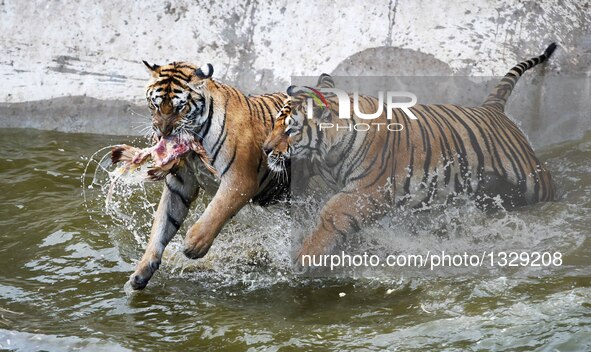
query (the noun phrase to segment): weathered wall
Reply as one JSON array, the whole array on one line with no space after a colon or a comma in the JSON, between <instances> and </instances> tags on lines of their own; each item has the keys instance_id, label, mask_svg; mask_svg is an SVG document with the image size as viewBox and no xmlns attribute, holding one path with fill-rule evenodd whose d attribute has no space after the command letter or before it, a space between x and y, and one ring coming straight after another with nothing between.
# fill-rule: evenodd
<instances>
[{"instance_id":1,"label":"weathered wall","mask_svg":"<svg viewBox=\"0 0 591 352\"><path fill-rule=\"evenodd\" d=\"M544 142L553 142L576 137L576 133L589 127L589 106L591 66L591 6L589 1L522 1L500 0L483 2L438 0L380 0L354 6L334 1L248 1L244 2L158 1L125 2L112 0L52 1L1 0L0 8L1 50L0 126L17 126L101 133L113 133L112 121L121 121L122 126L118 133L134 133L132 127L140 118L133 111L143 114L144 87L147 77L141 59L162 63L177 60L215 64L215 78L232 83L250 93L284 90L293 75L316 75L320 73L380 75L446 75L499 76L521 59L539 54L548 43L556 41L562 45L546 68L537 68L532 75L576 77L576 90L583 95L576 109L565 105L553 107L568 114L569 127L567 131ZM78 99L78 106L65 99L55 101L47 99L80 95L103 100L120 100L112 103L98 103L92 99ZM572 104L573 98L557 99L568 92L551 92L543 87L543 96L554 94L552 101ZM530 117L525 116L524 127L538 125L531 135L549 135L548 128L529 122ZM542 125L558 120L542 112ZM31 105L14 103L44 100ZM62 125L59 114L67 117ZM130 109L130 103L141 105Z\"/></svg>"}]
</instances>

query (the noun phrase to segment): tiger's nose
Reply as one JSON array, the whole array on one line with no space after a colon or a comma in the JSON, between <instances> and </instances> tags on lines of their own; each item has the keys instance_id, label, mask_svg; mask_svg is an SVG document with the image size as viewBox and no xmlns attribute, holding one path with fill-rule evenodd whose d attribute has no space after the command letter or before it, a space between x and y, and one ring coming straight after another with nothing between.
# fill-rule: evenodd
<instances>
[{"instance_id":1,"label":"tiger's nose","mask_svg":"<svg viewBox=\"0 0 591 352\"><path fill-rule=\"evenodd\" d=\"M157 132L158 137L164 136L168 136L172 132L173 128L172 124L170 124L163 122L165 123L162 123L157 126L158 128Z\"/></svg>"},{"instance_id":2,"label":"tiger's nose","mask_svg":"<svg viewBox=\"0 0 591 352\"><path fill-rule=\"evenodd\" d=\"M265 155L269 155L272 151L273 150L270 146L264 145L263 147L263 151Z\"/></svg>"}]
</instances>

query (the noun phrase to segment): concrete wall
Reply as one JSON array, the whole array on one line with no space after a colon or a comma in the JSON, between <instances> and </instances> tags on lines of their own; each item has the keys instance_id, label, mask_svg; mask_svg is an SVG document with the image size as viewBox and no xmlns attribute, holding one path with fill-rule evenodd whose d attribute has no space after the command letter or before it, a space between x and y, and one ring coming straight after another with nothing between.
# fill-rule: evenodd
<instances>
[{"instance_id":1,"label":"concrete wall","mask_svg":"<svg viewBox=\"0 0 591 352\"><path fill-rule=\"evenodd\" d=\"M538 145L576 138L582 130L589 128L591 59L591 5L589 1L520 1L500 0L483 2L434 0L381 0L358 4L322 0L310 1L265 1L253 0L244 2L166 1L149 0L129 2L112 0L50 1L0 0L1 51L0 56L0 127L26 127L100 133L136 134L133 125L142 124L146 111L143 103L145 86L148 76L141 62L142 58L157 63L185 60L199 64L211 62L215 68L214 78L234 84L249 93L284 90L289 84L291 76L316 75L321 73L377 75L449 75L494 76L502 75L519 60L541 53L547 44L556 40L561 46L547 67L537 69L526 78L531 81L534 76L567 77L559 82L575 82L575 90L583 97L563 99L564 91L557 92L538 85L538 107L546 100L559 104L550 114L539 109L534 117L525 110L515 112L523 117L523 126ZM568 129L557 134L550 126L558 121L567 122ZM564 120L555 118L556 111L563 111ZM120 128L113 128L113 121L118 121ZM87 96L69 100L70 96Z\"/></svg>"}]
</instances>

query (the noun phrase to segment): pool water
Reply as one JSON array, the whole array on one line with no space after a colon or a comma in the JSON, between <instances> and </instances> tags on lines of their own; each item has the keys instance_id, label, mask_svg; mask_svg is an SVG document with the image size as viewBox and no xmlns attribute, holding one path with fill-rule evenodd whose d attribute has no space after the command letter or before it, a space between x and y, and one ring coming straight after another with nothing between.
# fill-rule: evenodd
<instances>
[{"instance_id":1,"label":"pool water","mask_svg":"<svg viewBox=\"0 0 591 352\"><path fill-rule=\"evenodd\" d=\"M289 216L284 203L265 209L248 205L223 229L206 258L192 262L182 255L182 236L178 236L167 250L162 266L144 291L127 294L123 287L141 254L149 232L151 215L159 196L161 183L118 188L107 206L105 196L106 174L96 162L105 152L92 155L106 145L133 141L120 137L6 129L0 131L0 348L22 350L214 350L224 347L228 350L328 349L345 350L456 350L471 349L567 351L591 350L591 133L583 139L544 148L539 154L553 174L561 194L560 201L523 208L504 215L455 216L464 237L474 238L495 232L496 240L519 245L531 241L541 248L563 252L563 265L546 271L530 271L526 268L481 275L432 276L392 271L378 275L349 278L304 278L289 272ZM422 228L415 236L454 244L455 236L439 237L439 231ZM208 196L201 197L191 215L193 222L203 210Z\"/></svg>"}]
</instances>

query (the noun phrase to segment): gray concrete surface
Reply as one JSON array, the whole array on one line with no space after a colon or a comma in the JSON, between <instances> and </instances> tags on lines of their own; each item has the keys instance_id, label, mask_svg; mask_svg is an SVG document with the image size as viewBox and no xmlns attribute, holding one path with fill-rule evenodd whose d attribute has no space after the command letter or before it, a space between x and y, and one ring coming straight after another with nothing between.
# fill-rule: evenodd
<instances>
[{"instance_id":1,"label":"gray concrete surface","mask_svg":"<svg viewBox=\"0 0 591 352\"><path fill-rule=\"evenodd\" d=\"M528 73L509 105L508 111L522 126L536 145L540 146L576 138L591 127L591 5L590 1L564 0L524 1L500 0L482 2L434 0L385 0L353 4L333 1L266 1L252 0L244 2L164 1L121 2L113 0L51 1L29 1L1 0L0 5L0 43L3 49L0 53L0 127L23 127L75 132L122 134L137 134L147 112L143 102L147 75L141 62L142 58L157 63L185 60L200 64L211 61L215 68L214 78L235 85L249 93L283 91L290 83L292 76L315 75L325 72L341 75L466 76L500 76L520 60L539 54L551 41L558 41L560 48L551 62ZM481 90L475 89L471 99L476 99Z\"/></svg>"}]
</instances>

